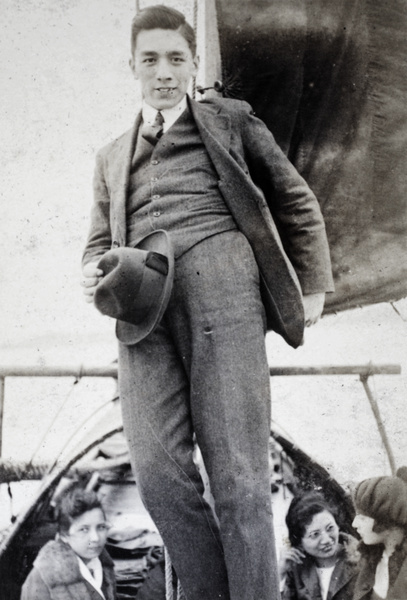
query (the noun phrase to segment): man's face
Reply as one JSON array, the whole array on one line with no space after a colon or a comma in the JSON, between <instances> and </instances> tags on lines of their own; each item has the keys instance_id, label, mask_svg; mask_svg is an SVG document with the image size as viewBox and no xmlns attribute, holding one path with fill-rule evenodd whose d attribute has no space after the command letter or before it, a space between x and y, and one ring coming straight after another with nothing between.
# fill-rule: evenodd
<instances>
[{"instance_id":1,"label":"man's face","mask_svg":"<svg viewBox=\"0 0 407 600\"><path fill-rule=\"evenodd\" d=\"M199 62L198 57L193 57L187 42L181 33L175 30L160 29L142 30L138 33L134 57L129 61L136 79L140 81L143 97L147 103L158 110L175 107L185 95L192 76L196 75Z\"/></svg>"}]
</instances>

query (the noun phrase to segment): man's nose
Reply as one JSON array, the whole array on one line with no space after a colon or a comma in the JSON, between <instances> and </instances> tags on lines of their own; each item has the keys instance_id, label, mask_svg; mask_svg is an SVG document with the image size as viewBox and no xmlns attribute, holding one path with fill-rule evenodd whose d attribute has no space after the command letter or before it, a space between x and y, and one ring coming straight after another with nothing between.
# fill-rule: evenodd
<instances>
[{"instance_id":1,"label":"man's nose","mask_svg":"<svg viewBox=\"0 0 407 600\"><path fill-rule=\"evenodd\" d=\"M158 61L158 62L156 70L156 77L161 80L167 80L172 78L172 72L170 66L170 65L167 59L162 59Z\"/></svg>"},{"instance_id":2,"label":"man's nose","mask_svg":"<svg viewBox=\"0 0 407 600\"><path fill-rule=\"evenodd\" d=\"M355 529L357 527L358 523L358 515L356 515L352 523L352 525Z\"/></svg>"}]
</instances>

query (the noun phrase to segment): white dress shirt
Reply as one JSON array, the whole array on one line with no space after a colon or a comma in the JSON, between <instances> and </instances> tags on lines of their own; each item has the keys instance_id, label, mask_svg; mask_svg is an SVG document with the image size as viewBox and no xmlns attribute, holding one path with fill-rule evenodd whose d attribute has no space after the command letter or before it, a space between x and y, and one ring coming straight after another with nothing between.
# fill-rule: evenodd
<instances>
[{"instance_id":1,"label":"white dress shirt","mask_svg":"<svg viewBox=\"0 0 407 600\"><path fill-rule=\"evenodd\" d=\"M160 110L161 113L164 119L163 128L164 133L170 128L181 115L187 107L187 100L185 95L180 102L174 107ZM153 126L158 110L152 107L143 100L142 109L142 114L143 122L148 125Z\"/></svg>"}]
</instances>

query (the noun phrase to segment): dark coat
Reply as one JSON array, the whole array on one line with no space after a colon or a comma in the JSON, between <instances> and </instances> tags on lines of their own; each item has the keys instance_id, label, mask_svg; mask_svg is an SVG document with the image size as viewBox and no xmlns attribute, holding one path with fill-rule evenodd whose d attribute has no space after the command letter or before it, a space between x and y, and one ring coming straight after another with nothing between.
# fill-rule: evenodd
<instances>
[{"instance_id":1,"label":"dark coat","mask_svg":"<svg viewBox=\"0 0 407 600\"><path fill-rule=\"evenodd\" d=\"M282 595L282 600L322 600L318 576L314 559L307 555L301 564L292 563L291 569L287 572L286 577L285 586ZM353 553L349 553L346 546L342 544L338 560L333 571L329 587L328 600L352 600L358 569L357 560ZM345 536L341 534L342 540Z\"/></svg>"},{"instance_id":2,"label":"dark coat","mask_svg":"<svg viewBox=\"0 0 407 600\"><path fill-rule=\"evenodd\" d=\"M244 102L227 99L213 99L199 103L189 99L189 104L205 146L219 176L218 187L239 228L251 244L260 272L262 283L262 295L266 310L269 329L275 330L292 346L297 347L303 339L304 321L302 294L332 291L333 287L329 252L323 219L317 200L305 182L277 145L272 135L263 122L254 116L250 106ZM98 153L94 182L95 197L92 212L90 232L83 259L84 264L98 260L110 247L126 246L126 198L131 164L141 118L139 114L133 128Z\"/></svg>"},{"instance_id":3,"label":"dark coat","mask_svg":"<svg viewBox=\"0 0 407 600\"><path fill-rule=\"evenodd\" d=\"M70 546L60 541L49 541L40 551L35 561L34 565L23 586L20 600L103 600L101 596L92 585L83 578L80 572L77 557ZM116 586L112 560L105 550L99 557L102 564L104 577L102 587L106 600L116 600Z\"/></svg>"},{"instance_id":4,"label":"dark coat","mask_svg":"<svg viewBox=\"0 0 407 600\"><path fill-rule=\"evenodd\" d=\"M356 582L354 596L354 600L374 600L378 596L372 591L374 585L376 568L378 563L381 558L383 550L382 544L373 546L366 546L362 545L362 557L360 565L360 572ZM389 563L390 585L386 600L407 600L407 537L400 548L396 549L395 553L390 558Z\"/></svg>"}]
</instances>

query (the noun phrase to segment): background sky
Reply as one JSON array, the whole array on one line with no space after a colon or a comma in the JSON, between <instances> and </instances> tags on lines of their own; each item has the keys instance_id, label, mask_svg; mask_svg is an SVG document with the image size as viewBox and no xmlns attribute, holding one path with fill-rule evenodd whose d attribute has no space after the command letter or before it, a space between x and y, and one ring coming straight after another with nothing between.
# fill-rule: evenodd
<instances>
[{"instance_id":1,"label":"background sky","mask_svg":"<svg viewBox=\"0 0 407 600\"><path fill-rule=\"evenodd\" d=\"M0 41L2 166L1 209L0 364L5 365L107 365L117 357L113 322L84 302L79 284L81 255L89 224L95 151L130 127L136 115L139 91L128 67L130 28L135 2L119 0L0 0L3 28ZM272 382L273 417L302 447L344 481L388 472L388 464L362 386L356 376L346 377L275 378ZM381 305L328 316L307 333L305 346L294 352L273 334L266 336L270 365L366 364L371 361L403 364L403 376L376 377L373 383L399 466L407 463L406 439L407 301ZM3 458L27 461L36 450L37 459L53 459L65 436L76 429L83 419L114 393L114 382L83 380L74 387L72 380L7 380L4 419ZM192 2L168 2L184 10L192 19Z\"/></svg>"}]
</instances>

